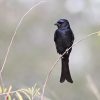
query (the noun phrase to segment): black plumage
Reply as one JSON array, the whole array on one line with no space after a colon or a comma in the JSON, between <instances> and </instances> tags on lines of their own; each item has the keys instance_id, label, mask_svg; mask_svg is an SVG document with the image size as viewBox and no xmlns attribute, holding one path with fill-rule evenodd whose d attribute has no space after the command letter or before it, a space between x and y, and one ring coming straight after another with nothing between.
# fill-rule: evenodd
<instances>
[{"instance_id":1,"label":"black plumage","mask_svg":"<svg viewBox=\"0 0 100 100\"><path fill-rule=\"evenodd\" d=\"M58 53L62 55L65 51L67 49L72 46L74 39L74 35L70 27L68 20L64 19L60 19L55 25L57 25L58 29L55 31L54 38L55 43L56 47ZM69 58L72 48L67 52L65 53L61 59L62 63L61 75L60 80L61 83L65 81L66 80L71 83L73 83L73 80L72 80L69 68Z\"/></svg>"}]
</instances>

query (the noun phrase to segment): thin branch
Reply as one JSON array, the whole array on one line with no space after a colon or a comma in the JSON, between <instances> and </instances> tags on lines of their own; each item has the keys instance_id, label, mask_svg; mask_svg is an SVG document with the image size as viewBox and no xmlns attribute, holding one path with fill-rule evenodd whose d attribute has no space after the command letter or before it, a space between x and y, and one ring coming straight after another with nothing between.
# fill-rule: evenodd
<instances>
[{"instance_id":1,"label":"thin branch","mask_svg":"<svg viewBox=\"0 0 100 100\"><path fill-rule=\"evenodd\" d=\"M5 98L5 100L8 100L9 94L12 88L12 86L10 86L7 94Z\"/></svg>"},{"instance_id":2,"label":"thin branch","mask_svg":"<svg viewBox=\"0 0 100 100\"><path fill-rule=\"evenodd\" d=\"M21 19L18 24L12 37L10 43L8 47L7 52L5 56L4 62L0 71L0 73L2 73L6 62L7 60L8 55L11 47L16 34L18 29L19 29L20 26L24 18L31 10L39 5L44 2L47 2L45 1L40 1L40 2L36 4L31 8L29 8L31 9L27 11Z\"/></svg>"},{"instance_id":3,"label":"thin branch","mask_svg":"<svg viewBox=\"0 0 100 100\"><path fill-rule=\"evenodd\" d=\"M47 83L52 71L58 62L63 56L66 52L68 52L71 48L79 43L84 40L88 38L93 35L100 33L100 31L92 33L88 35L87 35L73 44L70 48L66 49L64 53L59 57L58 58L52 66L48 74L47 75L46 79L44 83L41 96L41 100L43 100L45 88L46 88Z\"/></svg>"},{"instance_id":4,"label":"thin branch","mask_svg":"<svg viewBox=\"0 0 100 100\"><path fill-rule=\"evenodd\" d=\"M4 88L3 90L4 85L3 80L0 72L0 79L2 92L4 92Z\"/></svg>"},{"instance_id":5,"label":"thin branch","mask_svg":"<svg viewBox=\"0 0 100 100\"><path fill-rule=\"evenodd\" d=\"M100 100L100 94L97 87L93 81L92 77L89 75L86 76L86 77L88 84L88 86L93 94L96 96L97 100Z\"/></svg>"},{"instance_id":6,"label":"thin branch","mask_svg":"<svg viewBox=\"0 0 100 100\"><path fill-rule=\"evenodd\" d=\"M31 7L22 17L17 25L17 26L12 37L9 45L7 49L7 51L5 55L4 61L0 71L0 75L2 86L4 86L2 78L2 73L6 63L8 56L9 53L13 42L16 35L17 31L19 28L23 20L28 13L33 9L38 6L42 3L47 2L43 0L44 1L40 1L36 4Z\"/></svg>"}]
</instances>

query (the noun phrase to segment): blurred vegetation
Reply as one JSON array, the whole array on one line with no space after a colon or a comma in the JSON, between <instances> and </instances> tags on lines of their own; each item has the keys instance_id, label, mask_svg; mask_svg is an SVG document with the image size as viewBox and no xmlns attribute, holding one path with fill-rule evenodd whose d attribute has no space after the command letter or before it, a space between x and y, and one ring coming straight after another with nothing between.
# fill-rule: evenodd
<instances>
[{"instance_id":1,"label":"blurred vegetation","mask_svg":"<svg viewBox=\"0 0 100 100\"><path fill-rule=\"evenodd\" d=\"M16 90L20 88L26 88L30 87L34 84L37 83L41 89L44 83L46 76L49 71L49 70L57 58L58 56L55 49L55 45L53 39L54 32L57 28L53 25L57 20L61 18L65 18L69 20L72 29L75 35L75 41L79 40L79 39L88 34L93 32L100 31L100 0L46 0L47 2L40 5L34 9L26 16L17 32L17 34L12 45L6 64L2 76L3 74L3 80L6 87L7 87L11 84L14 90ZM46 100L49 98L51 98L47 100L84 100L84 98L87 100L95 100L96 98L91 91L87 86L88 83L86 78L88 73L89 74L90 74L99 91L100 89L100 81L99 77L100 69L100 37L98 36L92 36L92 37L80 43L76 46L73 49L70 58L70 68L72 76L74 83L72 84L66 82L62 84L59 82L61 66L60 61L52 72L52 74L50 79L48 82L47 87L45 92L45 96ZM32 6L38 2L40 1L38 0L0 0L0 68L2 66L6 52L12 36L17 25L21 18Z\"/></svg>"},{"instance_id":2,"label":"blurred vegetation","mask_svg":"<svg viewBox=\"0 0 100 100\"><path fill-rule=\"evenodd\" d=\"M21 100L25 100L23 99L27 100L31 100L35 99L35 98L40 96L39 89L40 91L39 87L38 89L36 84L31 88L25 89L21 89L14 91L12 91L12 86L11 86L7 89L8 88L4 88L0 87L0 96L2 96L2 99L7 100L17 100L15 99Z\"/></svg>"}]
</instances>

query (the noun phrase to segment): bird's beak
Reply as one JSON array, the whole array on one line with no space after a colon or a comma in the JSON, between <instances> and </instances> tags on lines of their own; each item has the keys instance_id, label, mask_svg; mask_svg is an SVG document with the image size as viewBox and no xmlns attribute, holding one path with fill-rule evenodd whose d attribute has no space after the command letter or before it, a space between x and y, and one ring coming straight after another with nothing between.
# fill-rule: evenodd
<instances>
[{"instance_id":1,"label":"bird's beak","mask_svg":"<svg viewBox=\"0 0 100 100\"><path fill-rule=\"evenodd\" d=\"M60 24L58 23L53 24L57 26L60 27Z\"/></svg>"},{"instance_id":2,"label":"bird's beak","mask_svg":"<svg viewBox=\"0 0 100 100\"><path fill-rule=\"evenodd\" d=\"M53 24L57 26L59 24L57 23Z\"/></svg>"}]
</instances>

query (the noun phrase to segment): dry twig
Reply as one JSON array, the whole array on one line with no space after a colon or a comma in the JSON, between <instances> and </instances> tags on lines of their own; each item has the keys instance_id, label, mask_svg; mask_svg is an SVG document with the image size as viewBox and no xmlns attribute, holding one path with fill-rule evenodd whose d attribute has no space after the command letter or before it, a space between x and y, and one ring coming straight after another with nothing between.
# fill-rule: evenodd
<instances>
[{"instance_id":1,"label":"dry twig","mask_svg":"<svg viewBox=\"0 0 100 100\"><path fill-rule=\"evenodd\" d=\"M4 85L2 77L2 73L4 69L8 56L9 53L13 42L16 35L17 31L19 28L23 20L28 13L33 9L38 6L42 3L47 2L43 0L41 1L40 1L36 4L31 7L22 17L17 25L17 26L12 37L9 45L7 49L7 51L5 55L3 64L0 71L0 74L1 86L4 87Z\"/></svg>"},{"instance_id":2,"label":"dry twig","mask_svg":"<svg viewBox=\"0 0 100 100\"><path fill-rule=\"evenodd\" d=\"M47 75L46 79L44 83L41 96L41 100L43 100L44 92L49 78L52 71L58 62L66 52L69 52L67 51L71 49L71 48L79 43L84 40L88 38L93 35L98 34L100 33L100 31L92 33L91 33L88 35L87 35L73 44L70 48L66 49L66 50L55 62L52 66L48 74Z\"/></svg>"}]
</instances>

